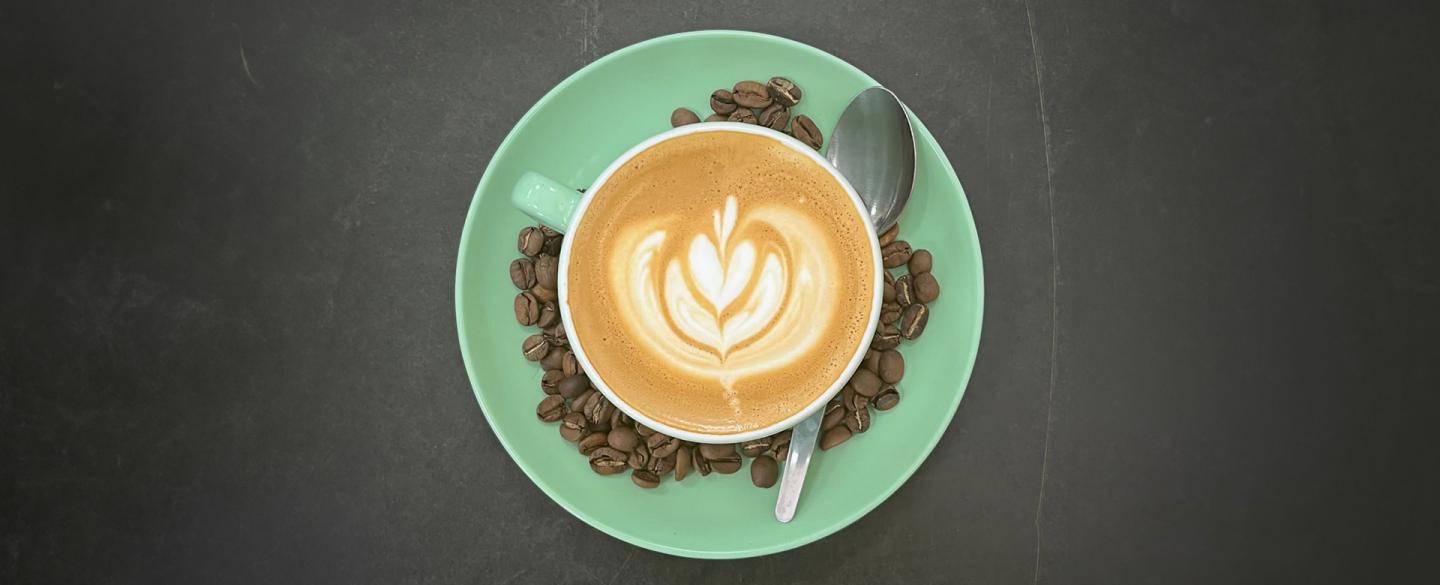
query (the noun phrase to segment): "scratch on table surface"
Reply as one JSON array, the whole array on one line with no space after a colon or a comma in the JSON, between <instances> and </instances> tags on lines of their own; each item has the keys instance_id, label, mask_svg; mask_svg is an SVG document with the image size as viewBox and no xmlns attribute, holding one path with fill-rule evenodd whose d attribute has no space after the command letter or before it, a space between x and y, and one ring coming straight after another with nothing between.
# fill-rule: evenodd
<instances>
[{"instance_id":1,"label":"scratch on table surface","mask_svg":"<svg viewBox=\"0 0 1440 585\"><path fill-rule=\"evenodd\" d=\"M261 86L255 78L249 65L247 56L243 44L243 38L239 30L238 26L232 23L232 27L237 31L237 43L239 50L239 56L243 71L247 79L257 88Z\"/></svg>"},{"instance_id":2,"label":"scratch on table surface","mask_svg":"<svg viewBox=\"0 0 1440 585\"><path fill-rule=\"evenodd\" d=\"M991 133L992 111L991 107L993 100L993 79L987 72L987 98L985 114L984 154L985 158L984 169L985 167L987 177L986 190L988 193L990 184L990 166L991 160L990 156L991 148L991 143L990 139Z\"/></svg>"},{"instance_id":3,"label":"scratch on table surface","mask_svg":"<svg viewBox=\"0 0 1440 585\"><path fill-rule=\"evenodd\" d=\"M601 17L599 0L581 0L586 2L581 8L581 55L592 60L596 55Z\"/></svg>"},{"instance_id":4,"label":"scratch on table surface","mask_svg":"<svg viewBox=\"0 0 1440 585\"><path fill-rule=\"evenodd\" d=\"M606 585L611 585L616 582L618 578L622 575L624 570L634 555L634 549L632 548L628 553L611 578L607 581Z\"/></svg>"},{"instance_id":5,"label":"scratch on table surface","mask_svg":"<svg viewBox=\"0 0 1440 585\"><path fill-rule=\"evenodd\" d=\"M590 580L600 585L605 585L605 583L596 575L590 569L585 563L577 564L581 570L590 578Z\"/></svg>"},{"instance_id":6,"label":"scratch on table surface","mask_svg":"<svg viewBox=\"0 0 1440 585\"><path fill-rule=\"evenodd\" d=\"M498 584L501 585L507 585L515 581L519 577L524 574L528 571L528 569L522 568L511 575L503 581Z\"/></svg>"},{"instance_id":7,"label":"scratch on table surface","mask_svg":"<svg viewBox=\"0 0 1440 585\"><path fill-rule=\"evenodd\" d=\"M1030 2L1026 0L1025 4L1029 35L1032 47L1032 60L1034 66L1046 167L1046 188L1052 251L1050 283L1050 324L1051 328L1050 361L1040 482L1034 516L1035 542L1035 554L1032 583L1039 583L1043 540L1042 517L1046 484L1048 479L1048 462L1051 440L1053 402L1056 382L1058 339L1058 310L1057 293L1060 270L1054 200L1051 134L1044 91L1043 74L1044 68L1036 36L1034 15Z\"/></svg>"}]
</instances>

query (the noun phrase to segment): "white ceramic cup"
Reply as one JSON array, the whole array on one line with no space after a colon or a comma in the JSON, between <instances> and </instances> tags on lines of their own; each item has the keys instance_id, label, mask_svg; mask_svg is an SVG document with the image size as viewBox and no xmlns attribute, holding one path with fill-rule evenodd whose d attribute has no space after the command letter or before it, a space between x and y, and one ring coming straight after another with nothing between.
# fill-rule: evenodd
<instances>
[{"instance_id":1,"label":"white ceramic cup","mask_svg":"<svg viewBox=\"0 0 1440 585\"><path fill-rule=\"evenodd\" d=\"M882 302L883 270L878 239L866 208L854 189L842 175L814 150L793 138L767 128L742 123L714 122L685 125L647 139L624 153L606 168L582 195L572 188L532 172L525 173L518 180L512 193L512 201L521 210L543 224L562 233L571 233L581 220L594 196L601 192L608 179L635 156L660 143L677 137L704 132L737 132L763 137L804 155L832 175L852 201L856 213L861 217L870 246L874 271L872 298L868 326L855 354L850 359L842 375L831 382L826 391L811 402L782 420L759 429L731 434L696 433L659 422L625 400L622 393L608 386L587 357L584 339L574 330L568 299L568 272L569 258L575 246L585 246L584 238L566 237L560 254L558 281L559 308L570 346L594 386L617 407L632 418L650 428L670 436L699 443L736 443L765 437L790 428L822 408L847 382L867 353L878 322Z\"/></svg>"}]
</instances>

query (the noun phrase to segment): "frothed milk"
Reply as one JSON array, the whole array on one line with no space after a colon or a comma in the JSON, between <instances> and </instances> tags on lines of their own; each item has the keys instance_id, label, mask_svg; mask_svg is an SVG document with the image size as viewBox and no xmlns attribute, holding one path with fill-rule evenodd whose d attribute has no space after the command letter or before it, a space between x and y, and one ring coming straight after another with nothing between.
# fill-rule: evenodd
<instances>
[{"instance_id":1,"label":"frothed milk","mask_svg":"<svg viewBox=\"0 0 1440 585\"><path fill-rule=\"evenodd\" d=\"M731 434L762 428L791 416L816 399L842 375L866 334L874 299L875 265L863 218L842 186L818 163L765 137L719 130L685 135L656 144L627 162L595 194L572 237L586 243L573 249L568 261L568 299L572 325L594 370L619 397L654 420L696 433Z\"/></svg>"}]
</instances>

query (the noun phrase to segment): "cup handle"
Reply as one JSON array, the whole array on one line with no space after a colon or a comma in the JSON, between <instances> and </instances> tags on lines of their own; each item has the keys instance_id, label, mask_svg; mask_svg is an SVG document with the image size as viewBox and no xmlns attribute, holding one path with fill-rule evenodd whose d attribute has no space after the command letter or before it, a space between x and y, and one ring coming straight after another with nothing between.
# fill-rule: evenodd
<instances>
[{"instance_id":1,"label":"cup handle","mask_svg":"<svg viewBox=\"0 0 1440 585\"><path fill-rule=\"evenodd\" d=\"M573 189L540 174L526 171L517 181L512 191L512 203L520 210L542 224L562 233L566 231L580 201L582 194Z\"/></svg>"}]
</instances>

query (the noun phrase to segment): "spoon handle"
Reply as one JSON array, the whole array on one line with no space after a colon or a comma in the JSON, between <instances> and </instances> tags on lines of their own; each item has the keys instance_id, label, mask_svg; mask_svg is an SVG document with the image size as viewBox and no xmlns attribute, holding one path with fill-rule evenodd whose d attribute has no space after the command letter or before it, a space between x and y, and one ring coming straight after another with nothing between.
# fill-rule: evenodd
<instances>
[{"instance_id":1,"label":"spoon handle","mask_svg":"<svg viewBox=\"0 0 1440 585\"><path fill-rule=\"evenodd\" d=\"M775 513L778 522L787 523L792 520L796 512L798 501L817 439L818 432L824 413L823 408L797 425L792 432L788 455L781 482Z\"/></svg>"}]
</instances>

